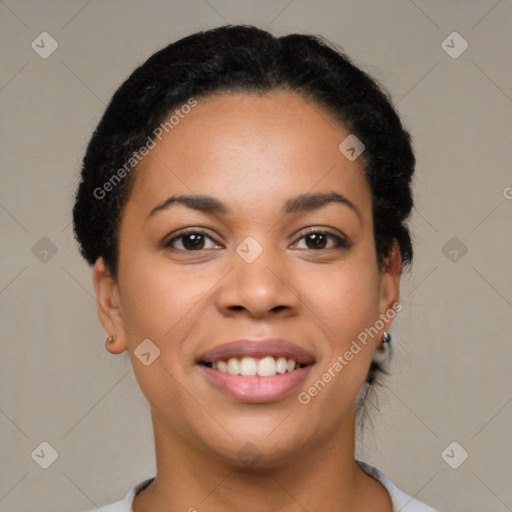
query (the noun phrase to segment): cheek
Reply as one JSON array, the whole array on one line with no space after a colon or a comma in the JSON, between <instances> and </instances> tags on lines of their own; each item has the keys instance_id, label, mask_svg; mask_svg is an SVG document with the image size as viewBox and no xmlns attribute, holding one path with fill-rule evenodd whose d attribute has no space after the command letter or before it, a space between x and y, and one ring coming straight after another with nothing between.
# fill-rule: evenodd
<instances>
[{"instance_id":1,"label":"cheek","mask_svg":"<svg viewBox=\"0 0 512 512\"><path fill-rule=\"evenodd\" d=\"M362 265L345 261L336 270L331 268L308 278L310 285L315 284L315 292L304 298L305 303L316 300L314 310L321 313L321 327L324 338L322 342L323 350L314 373L297 397L300 405L312 420L311 435L319 436L326 435L339 424L340 419L353 412L357 395L366 378L372 357L373 347L372 342L362 343L358 337L368 326L373 325L378 315L377 271L373 272L371 266Z\"/></svg>"},{"instance_id":2,"label":"cheek","mask_svg":"<svg viewBox=\"0 0 512 512\"><path fill-rule=\"evenodd\" d=\"M208 276L190 272L184 269L176 269L171 272L168 264L160 264L153 260L150 264L142 265L133 260L132 264L124 269L124 274L119 276L122 283L121 296L124 323L129 341L133 343L140 337L152 337L163 342L173 337L173 333L182 324L186 325L194 317L193 310L200 305L205 298L210 286Z\"/></svg>"},{"instance_id":3,"label":"cheek","mask_svg":"<svg viewBox=\"0 0 512 512\"><path fill-rule=\"evenodd\" d=\"M373 324L378 316L379 297L377 284L378 280L377 270L370 265L365 265L344 261L337 267L320 267L314 272L304 273L302 280L303 299L305 306L310 306L320 320L328 337L332 342L332 348L341 349L367 327Z\"/></svg>"},{"instance_id":4,"label":"cheek","mask_svg":"<svg viewBox=\"0 0 512 512\"><path fill-rule=\"evenodd\" d=\"M135 377L142 392L151 406L157 410L165 411L170 402L178 409L190 408L190 404L179 383L184 381L186 371L184 367L182 353L186 347L185 339L198 321L198 315L194 313L199 309L209 287L208 279L190 275L190 272L170 271L168 265L160 265L154 261L149 264L133 257L119 275L123 322L128 348ZM137 358L137 347L146 339L151 340L160 351L158 355L148 366Z\"/></svg>"}]
</instances>

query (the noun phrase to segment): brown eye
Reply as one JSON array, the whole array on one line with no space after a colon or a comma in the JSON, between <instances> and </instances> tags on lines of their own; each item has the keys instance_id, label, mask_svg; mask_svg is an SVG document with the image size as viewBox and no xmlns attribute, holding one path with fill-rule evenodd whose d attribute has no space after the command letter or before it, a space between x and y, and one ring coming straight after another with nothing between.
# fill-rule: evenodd
<instances>
[{"instance_id":1,"label":"brown eye","mask_svg":"<svg viewBox=\"0 0 512 512\"><path fill-rule=\"evenodd\" d=\"M164 245L165 247L181 251L191 252L192 251L199 251L205 249L211 249L219 246L214 241L214 240L204 233L200 231L187 231L177 235L168 240ZM214 247L205 247L208 241L212 243Z\"/></svg>"},{"instance_id":2,"label":"brown eye","mask_svg":"<svg viewBox=\"0 0 512 512\"><path fill-rule=\"evenodd\" d=\"M181 240L182 238L182 244L185 249L190 250L198 250L203 248L205 240L203 235L199 234L189 234L185 235L182 235Z\"/></svg>"},{"instance_id":3,"label":"brown eye","mask_svg":"<svg viewBox=\"0 0 512 512\"><path fill-rule=\"evenodd\" d=\"M328 237L323 233L312 233L305 236L306 244L310 249L324 249L328 241Z\"/></svg>"},{"instance_id":4,"label":"brown eye","mask_svg":"<svg viewBox=\"0 0 512 512\"><path fill-rule=\"evenodd\" d=\"M321 231L315 230L317 231L310 231L302 236L296 243L303 241L305 246L303 249L310 250L316 250L318 251L328 249L344 248L346 249L350 248L352 244L348 240L329 232Z\"/></svg>"}]
</instances>

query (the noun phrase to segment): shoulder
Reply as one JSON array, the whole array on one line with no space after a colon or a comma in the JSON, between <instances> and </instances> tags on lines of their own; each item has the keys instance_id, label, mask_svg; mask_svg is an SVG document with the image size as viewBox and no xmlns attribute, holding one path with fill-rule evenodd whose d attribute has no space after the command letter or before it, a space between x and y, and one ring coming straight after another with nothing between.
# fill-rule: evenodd
<instances>
[{"instance_id":1,"label":"shoulder","mask_svg":"<svg viewBox=\"0 0 512 512\"><path fill-rule=\"evenodd\" d=\"M391 497L394 512L437 512L436 510L404 493L399 489L381 472L377 469L361 461L356 461L359 466L368 474L380 482L388 491ZM123 500L104 506L98 509L94 509L87 512L98 512L99 509L103 512L132 512L132 504L134 496L140 491L152 482L154 478L151 478L142 482L130 490Z\"/></svg>"},{"instance_id":2,"label":"shoulder","mask_svg":"<svg viewBox=\"0 0 512 512\"><path fill-rule=\"evenodd\" d=\"M406 494L399 489L381 472L377 469L361 461L356 461L361 468L361 469L381 483L389 492L393 506L393 511L408 512L437 512L436 510Z\"/></svg>"},{"instance_id":3,"label":"shoulder","mask_svg":"<svg viewBox=\"0 0 512 512\"><path fill-rule=\"evenodd\" d=\"M134 498L136 494L150 484L154 479L154 477L141 482L130 490L126 495L124 499L111 504L102 506L95 509L90 510L87 512L132 512L132 503Z\"/></svg>"},{"instance_id":4,"label":"shoulder","mask_svg":"<svg viewBox=\"0 0 512 512\"><path fill-rule=\"evenodd\" d=\"M110 504L105 506L101 506L100 508L91 510L87 512L100 512L98 511L105 512L132 512L130 504L127 504L125 500L122 500L115 503Z\"/></svg>"}]
</instances>

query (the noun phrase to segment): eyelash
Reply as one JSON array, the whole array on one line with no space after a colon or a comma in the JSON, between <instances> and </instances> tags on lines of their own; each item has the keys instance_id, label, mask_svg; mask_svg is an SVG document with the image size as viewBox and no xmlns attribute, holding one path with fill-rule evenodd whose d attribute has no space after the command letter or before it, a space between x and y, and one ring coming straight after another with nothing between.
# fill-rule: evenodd
<instances>
[{"instance_id":1,"label":"eyelash","mask_svg":"<svg viewBox=\"0 0 512 512\"><path fill-rule=\"evenodd\" d=\"M328 231L322 231L322 230L314 228L302 233L295 243L295 244L309 235L316 234L326 235L329 239L334 240L336 247L317 249L304 249L310 251L317 252L335 249L350 249L353 244L349 240ZM182 249L177 249L172 246L174 242L188 235L200 235L204 236L217 244L215 240L204 232L194 228L190 228L181 232L164 242L163 247L182 252L188 252L190 253L203 251L207 249L190 250Z\"/></svg>"}]
</instances>

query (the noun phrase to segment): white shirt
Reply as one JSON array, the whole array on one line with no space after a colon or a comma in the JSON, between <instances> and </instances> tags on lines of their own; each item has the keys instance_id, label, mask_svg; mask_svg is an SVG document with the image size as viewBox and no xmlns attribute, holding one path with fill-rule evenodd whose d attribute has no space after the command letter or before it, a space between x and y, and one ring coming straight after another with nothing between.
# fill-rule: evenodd
<instances>
[{"instance_id":1,"label":"white shirt","mask_svg":"<svg viewBox=\"0 0 512 512\"><path fill-rule=\"evenodd\" d=\"M377 469L361 461L356 461L359 466L368 474L377 480L386 488L390 495L393 507L393 512L437 512L436 510L404 493L401 491L392 483ZM132 503L136 494L150 484L155 478L151 478L142 482L130 490L124 499L115 503L101 507L101 509L90 510L89 512L98 512L98 510L102 512L132 512Z\"/></svg>"}]
</instances>

